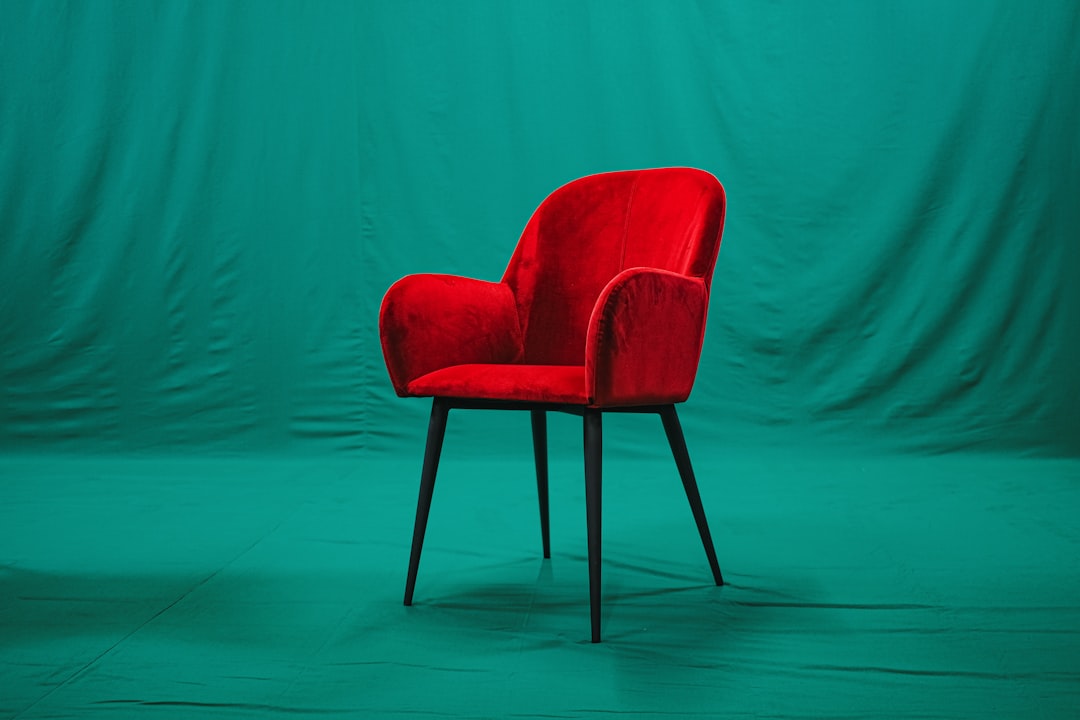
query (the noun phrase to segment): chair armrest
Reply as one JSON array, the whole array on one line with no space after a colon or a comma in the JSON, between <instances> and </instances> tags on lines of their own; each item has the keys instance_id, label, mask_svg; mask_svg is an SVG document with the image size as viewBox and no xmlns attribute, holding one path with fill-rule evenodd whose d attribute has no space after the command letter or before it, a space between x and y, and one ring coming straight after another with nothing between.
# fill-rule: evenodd
<instances>
[{"instance_id":1,"label":"chair armrest","mask_svg":"<svg viewBox=\"0 0 1080 720\"><path fill-rule=\"evenodd\" d=\"M599 297L591 316L586 341L586 373L587 393L595 405L646 405L682 402L689 396L696 374L703 341L709 293L703 280L663 270L639 267L625 270L610 281Z\"/></svg>"},{"instance_id":2,"label":"chair armrest","mask_svg":"<svg viewBox=\"0 0 1080 720\"><path fill-rule=\"evenodd\" d=\"M519 361L524 352L515 298L507 285L448 275L421 274L404 277L389 288L382 301L379 324L384 360L397 395L405 396L408 383L423 375L450 366L469 363L507 363Z\"/></svg>"}]
</instances>

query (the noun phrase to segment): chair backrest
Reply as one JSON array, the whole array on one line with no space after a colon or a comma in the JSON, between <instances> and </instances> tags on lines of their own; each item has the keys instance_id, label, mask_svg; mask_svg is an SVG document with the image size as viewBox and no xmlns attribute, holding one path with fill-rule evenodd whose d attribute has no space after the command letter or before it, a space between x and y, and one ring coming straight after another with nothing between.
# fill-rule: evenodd
<instances>
[{"instance_id":1,"label":"chair backrest","mask_svg":"<svg viewBox=\"0 0 1080 720\"><path fill-rule=\"evenodd\" d=\"M524 363L536 364L576 365L583 364L587 326L595 303L607 283L623 270L635 267L657 268L703 279L709 288L722 234L726 195L717 179L705 171L689 168L663 168L598 174L575 180L552 192L536 210L525 229L503 277L516 296L524 340Z\"/></svg>"}]
</instances>

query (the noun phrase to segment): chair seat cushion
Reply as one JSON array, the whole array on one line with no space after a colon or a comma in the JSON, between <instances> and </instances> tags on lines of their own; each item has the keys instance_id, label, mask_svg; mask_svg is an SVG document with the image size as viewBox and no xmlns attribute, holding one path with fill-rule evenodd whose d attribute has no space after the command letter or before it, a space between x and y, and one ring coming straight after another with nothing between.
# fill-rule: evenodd
<instances>
[{"instance_id":1,"label":"chair seat cushion","mask_svg":"<svg viewBox=\"0 0 1080 720\"><path fill-rule=\"evenodd\" d=\"M428 373L407 384L407 394L414 396L431 396L587 405L591 401L586 395L585 366L506 364L461 364Z\"/></svg>"}]
</instances>

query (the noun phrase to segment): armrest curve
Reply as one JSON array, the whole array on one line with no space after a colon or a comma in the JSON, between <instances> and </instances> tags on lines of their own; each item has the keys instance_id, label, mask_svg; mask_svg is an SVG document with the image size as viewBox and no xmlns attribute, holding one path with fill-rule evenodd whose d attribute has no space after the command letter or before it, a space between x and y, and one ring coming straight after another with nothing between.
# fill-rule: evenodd
<instances>
[{"instance_id":1,"label":"armrest curve","mask_svg":"<svg viewBox=\"0 0 1080 720\"><path fill-rule=\"evenodd\" d=\"M399 396L406 396L408 383L423 375L450 366L469 363L508 363L520 360L523 353L523 343L515 299L509 285L450 275L418 274L404 277L390 287L383 298L379 320L380 337L384 358L394 389Z\"/></svg>"},{"instance_id":2,"label":"armrest curve","mask_svg":"<svg viewBox=\"0 0 1080 720\"><path fill-rule=\"evenodd\" d=\"M660 269L638 267L625 270L610 281L598 299L591 316L586 341L586 373L587 393L595 406L653 405L682 402L689 396L696 374L703 341L708 302L708 293L704 280Z\"/></svg>"}]
</instances>

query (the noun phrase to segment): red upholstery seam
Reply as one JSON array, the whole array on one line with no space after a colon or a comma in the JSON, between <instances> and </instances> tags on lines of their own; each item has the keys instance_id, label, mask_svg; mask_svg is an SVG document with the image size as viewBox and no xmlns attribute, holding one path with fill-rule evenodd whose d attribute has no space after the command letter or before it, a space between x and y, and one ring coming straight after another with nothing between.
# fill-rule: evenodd
<instances>
[{"instance_id":1,"label":"red upholstery seam","mask_svg":"<svg viewBox=\"0 0 1080 720\"><path fill-rule=\"evenodd\" d=\"M640 173L635 175L628 195L626 209L623 223L620 256L618 267L619 272L625 270L625 255L632 211L632 204L638 185L640 177Z\"/></svg>"}]
</instances>

